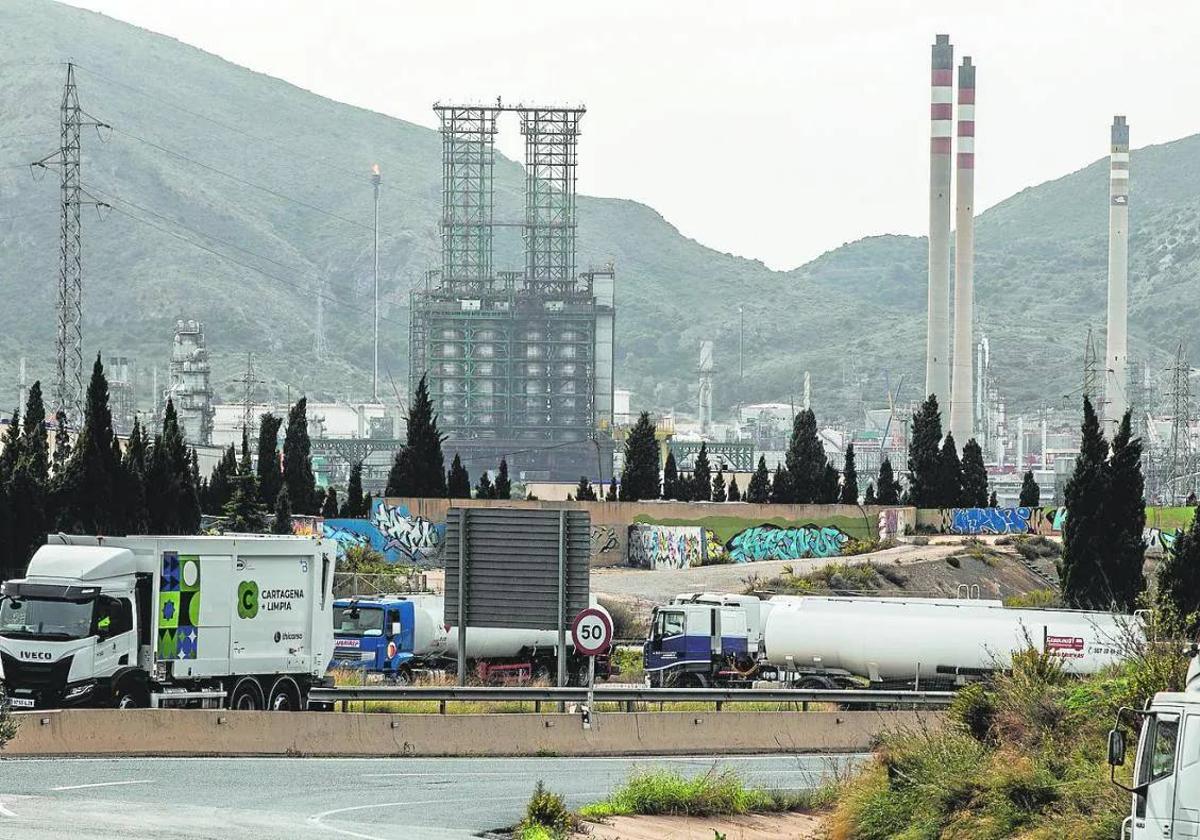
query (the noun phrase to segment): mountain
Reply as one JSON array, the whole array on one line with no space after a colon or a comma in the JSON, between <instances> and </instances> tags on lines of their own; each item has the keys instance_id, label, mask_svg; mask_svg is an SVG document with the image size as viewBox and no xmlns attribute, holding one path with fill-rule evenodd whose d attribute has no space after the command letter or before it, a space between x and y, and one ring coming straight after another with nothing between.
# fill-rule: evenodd
<instances>
[{"instance_id":1,"label":"mountain","mask_svg":"<svg viewBox=\"0 0 1200 840\"><path fill-rule=\"evenodd\" d=\"M399 386L407 377L408 293L439 260L440 136L427 128L320 97L175 41L99 15L41 0L5 0L0 16L0 285L9 304L0 315L0 408L15 400L18 358L26 356L31 378L52 379L58 234L56 174L35 182L25 165L57 148L59 103L67 58L75 61L81 106L113 131L83 133L83 183L114 210L84 214L86 354L129 355L142 371L143 400L148 400L150 367L164 376L176 317L204 320L219 394L238 401L247 352L253 352L264 395L363 396L370 387L371 162L383 167L381 281L384 297L380 364ZM862 400L882 401L886 382L906 376L904 399L918 398L923 373L926 245L921 237L881 236L850 243L788 273L710 249L683 236L654 210L637 202L584 196L578 200L580 267L614 262L617 272L617 380L643 405L686 407L692 399L700 339L716 339L718 405L737 401L739 306L745 310L744 401L785 400L798 392L805 369L812 371L814 402L822 416L853 415ZM990 337L999 384L1015 408L1056 400L1078 386L1086 324L1104 329L1107 170L1101 163L1022 192L981 215L977 229L977 320ZM1134 152L1131 277L1131 350L1161 360L1182 336L1197 356L1195 271L1200 260L1200 137ZM518 163L500 159L495 175L498 220L522 217L524 172ZM497 241L497 267L520 266L519 234L509 231ZM314 345L318 283L323 284L326 356L317 360ZM606 153L583 142L580 166Z\"/></svg>"}]
</instances>

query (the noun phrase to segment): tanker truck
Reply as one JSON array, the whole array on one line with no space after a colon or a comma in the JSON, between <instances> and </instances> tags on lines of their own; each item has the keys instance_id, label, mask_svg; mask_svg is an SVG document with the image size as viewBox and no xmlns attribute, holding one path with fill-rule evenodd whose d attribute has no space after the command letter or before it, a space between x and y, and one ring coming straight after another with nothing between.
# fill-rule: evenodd
<instances>
[{"instance_id":1,"label":"tanker truck","mask_svg":"<svg viewBox=\"0 0 1200 840\"><path fill-rule=\"evenodd\" d=\"M330 668L356 668L401 684L407 684L419 673L457 670L459 628L445 626L443 596L431 594L341 598L334 602L334 655ZM557 631L514 628L470 627L466 638L469 669L485 681L494 682L551 679L557 672ZM571 685L586 685L588 670L587 657L575 655L573 648L569 649L567 671ZM607 677L613 672L607 655L597 656L596 675Z\"/></svg>"},{"instance_id":2,"label":"tanker truck","mask_svg":"<svg viewBox=\"0 0 1200 840\"><path fill-rule=\"evenodd\" d=\"M97 537L54 535L34 554L24 578L6 581L0 588L0 681L13 710L89 706L126 708L198 705L242 709L298 710L306 708L309 688L326 684L325 667L333 650L331 619L336 543L305 537L254 535Z\"/></svg>"},{"instance_id":3,"label":"tanker truck","mask_svg":"<svg viewBox=\"0 0 1200 840\"><path fill-rule=\"evenodd\" d=\"M1194 645L1190 651L1192 658L1183 692L1160 692L1141 710L1123 708L1118 713L1116 726L1108 733L1108 760L1113 769L1113 782L1132 794L1131 811L1122 826L1122 840L1169 840L1200 837L1200 658ZM1133 787L1115 781L1115 768L1125 763L1126 746L1122 724L1141 717L1141 730L1133 773Z\"/></svg>"},{"instance_id":4,"label":"tanker truck","mask_svg":"<svg viewBox=\"0 0 1200 840\"><path fill-rule=\"evenodd\" d=\"M681 596L654 610L650 635L644 645L644 666L651 686L747 687L758 681L772 681L800 688L951 688L1006 667L1013 651L1033 645L1060 659L1069 673L1091 674L1121 659L1128 643L1141 635L1141 619L1098 612L1004 608L1001 601L985 600L777 596L763 602L752 596L703 593Z\"/></svg>"}]
</instances>

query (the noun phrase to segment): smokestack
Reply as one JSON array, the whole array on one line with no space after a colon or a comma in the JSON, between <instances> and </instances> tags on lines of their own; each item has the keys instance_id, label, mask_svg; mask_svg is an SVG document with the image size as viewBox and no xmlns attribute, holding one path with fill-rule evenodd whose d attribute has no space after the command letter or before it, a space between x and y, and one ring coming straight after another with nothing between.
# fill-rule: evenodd
<instances>
[{"instance_id":1,"label":"smokestack","mask_svg":"<svg viewBox=\"0 0 1200 840\"><path fill-rule=\"evenodd\" d=\"M1127 301L1128 279L1128 206L1129 168L1129 129L1124 116L1115 116L1111 129L1108 277L1108 295L1105 366L1105 404L1104 417L1112 434L1120 422L1128 406L1127 389Z\"/></svg>"},{"instance_id":2,"label":"smokestack","mask_svg":"<svg viewBox=\"0 0 1200 840\"><path fill-rule=\"evenodd\" d=\"M973 228L975 68L970 57L964 57L958 76L958 102L955 279L953 376L949 427L960 447L974 435L972 342L973 338L973 282L974 232Z\"/></svg>"},{"instance_id":3,"label":"smokestack","mask_svg":"<svg viewBox=\"0 0 1200 840\"><path fill-rule=\"evenodd\" d=\"M951 134L953 118L953 48L947 35L937 35L932 54L931 140L930 159L930 226L928 248L928 301L926 393L936 395L941 411L946 411L950 396L949 283L950 192L951 184Z\"/></svg>"}]
</instances>

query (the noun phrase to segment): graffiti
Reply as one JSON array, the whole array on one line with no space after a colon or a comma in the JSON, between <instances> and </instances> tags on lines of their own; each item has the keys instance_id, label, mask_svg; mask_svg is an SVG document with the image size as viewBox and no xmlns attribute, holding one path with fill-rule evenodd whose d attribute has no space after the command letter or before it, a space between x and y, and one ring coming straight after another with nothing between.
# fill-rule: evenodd
<instances>
[{"instance_id":1,"label":"graffiti","mask_svg":"<svg viewBox=\"0 0 1200 840\"><path fill-rule=\"evenodd\" d=\"M955 508L942 510L942 532L965 535L1018 534L1039 534L1047 536L1060 534L1066 518L1066 507L1039 508L1035 507L1009 507L1005 508Z\"/></svg>"},{"instance_id":2,"label":"graffiti","mask_svg":"<svg viewBox=\"0 0 1200 840\"><path fill-rule=\"evenodd\" d=\"M318 536L323 534L321 526L323 520L321 517L302 515L293 515L291 518L291 526L293 535L300 536Z\"/></svg>"},{"instance_id":3,"label":"graffiti","mask_svg":"<svg viewBox=\"0 0 1200 840\"><path fill-rule=\"evenodd\" d=\"M370 519L331 519L319 520L322 535L337 542L341 553L352 547L366 547L381 553L389 563L414 563L428 564L438 558L444 539L446 525L433 523L423 517L412 515L406 506L392 506L381 500L374 500Z\"/></svg>"},{"instance_id":4,"label":"graffiti","mask_svg":"<svg viewBox=\"0 0 1200 840\"><path fill-rule=\"evenodd\" d=\"M590 535L592 555L608 553L619 549L619 543L615 528L610 525L592 525Z\"/></svg>"},{"instance_id":5,"label":"graffiti","mask_svg":"<svg viewBox=\"0 0 1200 840\"><path fill-rule=\"evenodd\" d=\"M820 526L813 524L800 527L781 528L770 523L741 531L726 543L726 551L732 562L741 563L774 560L792 560L806 558L820 558L840 555L843 548L849 540L849 536L834 526Z\"/></svg>"},{"instance_id":6,"label":"graffiti","mask_svg":"<svg viewBox=\"0 0 1200 840\"><path fill-rule=\"evenodd\" d=\"M705 559L706 529L699 526L674 526L643 524L629 525L628 536L628 565L652 569L670 568L679 569L702 565Z\"/></svg>"},{"instance_id":7,"label":"graffiti","mask_svg":"<svg viewBox=\"0 0 1200 840\"><path fill-rule=\"evenodd\" d=\"M879 511L878 516L878 538L881 540L894 539L910 531L913 525L910 509L898 508L887 508Z\"/></svg>"},{"instance_id":8,"label":"graffiti","mask_svg":"<svg viewBox=\"0 0 1200 840\"><path fill-rule=\"evenodd\" d=\"M1165 530L1159 528L1151 527L1144 530L1143 538L1148 552L1156 555L1174 552L1176 542L1183 533L1182 529Z\"/></svg>"}]
</instances>

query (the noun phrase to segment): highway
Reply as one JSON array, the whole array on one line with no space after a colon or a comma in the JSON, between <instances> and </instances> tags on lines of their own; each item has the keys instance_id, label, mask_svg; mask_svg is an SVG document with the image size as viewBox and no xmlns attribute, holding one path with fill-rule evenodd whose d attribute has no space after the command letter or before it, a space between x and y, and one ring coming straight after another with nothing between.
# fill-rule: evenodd
<instances>
[{"instance_id":1,"label":"highway","mask_svg":"<svg viewBox=\"0 0 1200 840\"><path fill-rule=\"evenodd\" d=\"M691 775L716 767L734 769L754 787L797 789L811 788L837 764L861 758L856 756L799 755L739 757L426 759L190 758L44 759L0 760L0 840L55 840L78 837L147 840L169 837L173 840L263 840L344 837L372 840L464 840L517 822L538 778L575 808L604 797L636 768L669 767Z\"/></svg>"}]
</instances>

